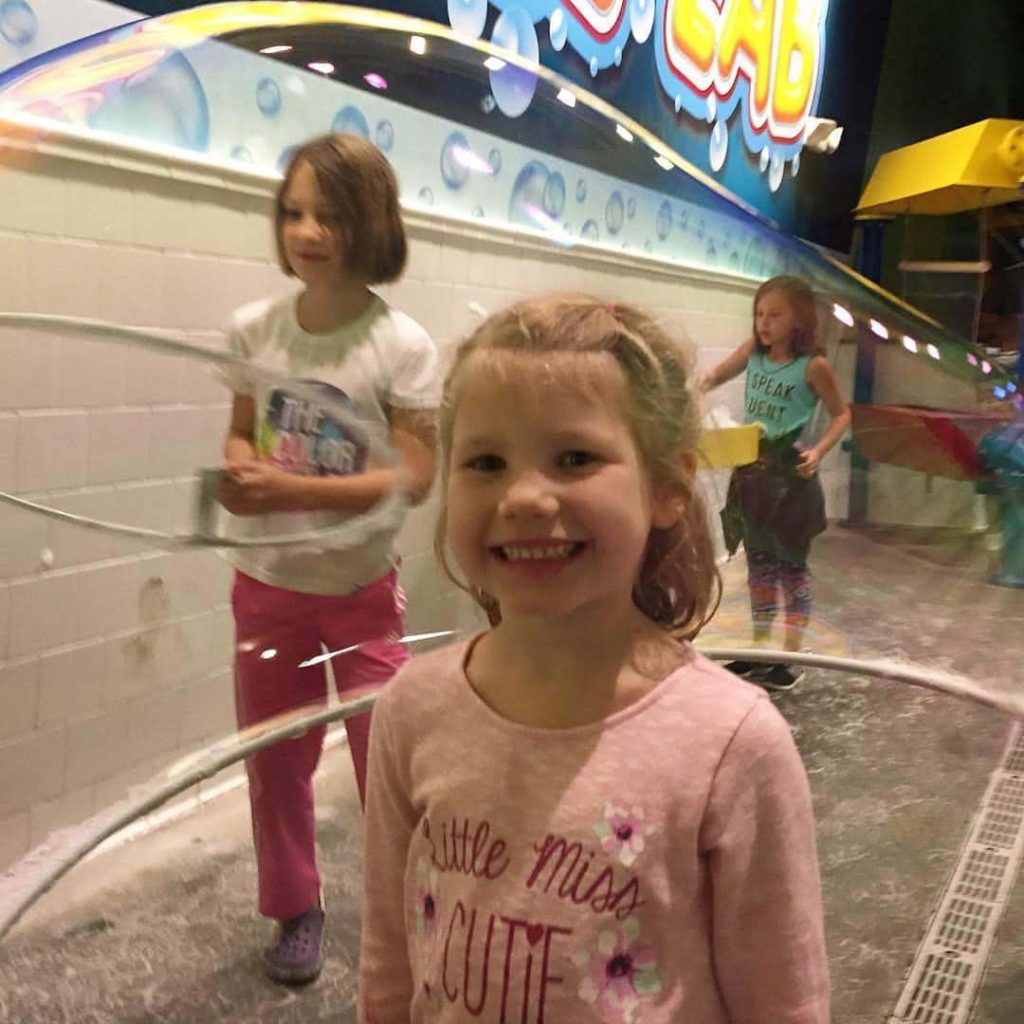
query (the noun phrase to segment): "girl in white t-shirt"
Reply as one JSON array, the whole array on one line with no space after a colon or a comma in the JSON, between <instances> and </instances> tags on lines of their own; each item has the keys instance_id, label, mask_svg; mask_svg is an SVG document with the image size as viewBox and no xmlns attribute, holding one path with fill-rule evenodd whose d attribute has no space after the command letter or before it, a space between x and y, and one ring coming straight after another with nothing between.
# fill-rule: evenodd
<instances>
[{"instance_id":1,"label":"girl in white t-shirt","mask_svg":"<svg viewBox=\"0 0 1024 1024\"><path fill-rule=\"evenodd\" d=\"M402 484L414 503L426 497L435 465L434 415L439 401L436 351L425 330L370 291L370 285L397 280L404 268L407 250L395 177L386 159L367 141L352 135L329 135L310 141L296 152L276 195L275 232L281 269L302 281L303 290L282 300L260 302L237 310L228 335L233 352L263 372L233 372L229 381L234 397L225 455L221 502L233 514L251 517L254 532L282 533L280 512L290 517L289 530L318 525L329 514L365 512ZM332 550L329 542L234 550L230 558L237 571L232 597L236 626L236 710L240 728L326 698L325 665L304 665L326 649L345 653L331 660L339 692L385 682L407 658L402 643L404 598L397 583L393 529L374 533L360 549ZM276 944L263 953L268 975L281 982L307 982L320 973L323 918L316 854L312 779L326 731L321 727L257 753L247 763L259 881L259 911L281 923ZM350 747L362 800L370 714L347 721ZM367 446L374 433L388 439L398 458L396 467L366 467ZM331 414L342 406L356 414L359 428L348 417Z\"/></svg>"}]
</instances>

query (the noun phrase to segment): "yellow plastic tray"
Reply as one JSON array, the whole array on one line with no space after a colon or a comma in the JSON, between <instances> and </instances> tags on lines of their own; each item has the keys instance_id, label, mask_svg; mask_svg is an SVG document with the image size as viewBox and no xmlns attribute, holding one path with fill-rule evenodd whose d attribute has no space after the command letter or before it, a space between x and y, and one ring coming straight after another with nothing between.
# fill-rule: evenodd
<instances>
[{"instance_id":1,"label":"yellow plastic tray","mask_svg":"<svg viewBox=\"0 0 1024 1024\"><path fill-rule=\"evenodd\" d=\"M704 431L700 438L698 447L700 456L699 467L708 468L722 468L743 465L753 462L757 459L760 431L759 423L739 426L718 428Z\"/></svg>"}]
</instances>

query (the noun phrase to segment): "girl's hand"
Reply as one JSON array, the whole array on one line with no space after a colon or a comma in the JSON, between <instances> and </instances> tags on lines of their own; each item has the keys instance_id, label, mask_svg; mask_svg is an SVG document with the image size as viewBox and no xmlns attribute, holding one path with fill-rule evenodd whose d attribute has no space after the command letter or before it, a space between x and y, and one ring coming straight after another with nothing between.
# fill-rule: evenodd
<instances>
[{"instance_id":1,"label":"girl's hand","mask_svg":"<svg viewBox=\"0 0 1024 1024\"><path fill-rule=\"evenodd\" d=\"M262 461L233 462L225 465L225 478L220 487L220 502L226 509L236 515L255 515L278 511L290 511L299 509L299 478Z\"/></svg>"},{"instance_id":2,"label":"girl's hand","mask_svg":"<svg viewBox=\"0 0 1024 1024\"><path fill-rule=\"evenodd\" d=\"M821 459L821 455L816 448L811 448L800 452L800 462L796 469L797 474L804 478L810 478L814 476L817 471Z\"/></svg>"}]
</instances>

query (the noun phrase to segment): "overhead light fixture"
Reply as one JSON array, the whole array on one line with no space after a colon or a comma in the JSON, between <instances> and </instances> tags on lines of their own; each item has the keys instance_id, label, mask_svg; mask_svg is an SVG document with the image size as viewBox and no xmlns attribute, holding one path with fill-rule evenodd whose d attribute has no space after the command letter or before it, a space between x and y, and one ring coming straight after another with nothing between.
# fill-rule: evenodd
<instances>
[{"instance_id":1,"label":"overhead light fixture","mask_svg":"<svg viewBox=\"0 0 1024 1024\"><path fill-rule=\"evenodd\" d=\"M834 153L838 149L844 130L836 121L827 118L807 117L806 122L804 140L804 146L815 152L826 154Z\"/></svg>"},{"instance_id":2,"label":"overhead light fixture","mask_svg":"<svg viewBox=\"0 0 1024 1024\"><path fill-rule=\"evenodd\" d=\"M290 45L274 45L262 49L258 52L265 55L272 55L291 51L294 48Z\"/></svg>"},{"instance_id":3,"label":"overhead light fixture","mask_svg":"<svg viewBox=\"0 0 1024 1024\"><path fill-rule=\"evenodd\" d=\"M838 304L833 304L833 315L837 320L850 327L854 326L855 321L851 312L844 307Z\"/></svg>"},{"instance_id":4,"label":"overhead light fixture","mask_svg":"<svg viewBox=\"0 0 1024 1024\"><path fill-rule=\"evenodd\" d=\"M335 70L335 65L329 62L311 62L306 66L311 70L324 75L331 75Z\"/></svg>"},{"instance_id":5,"label":"overhead light fixture","mask_svg":"<svg viewBox=\"0 0 1024 1024\"><path fill-rule=\"evenodd\" d=\"M902 340L902 345L908 352L915 353L918 351L918 344L916 340L909 336L905 336Z\"/></svg>"},{"instance_id":6,"label":"overhead light fixture","mask_svg":"<svg viewBox=\"0 0 1024 1024\"><path fill-rule=\"evenodd\" d=\"M501 71L506 65L506 61L494 56L490 56L484 60L484 67L493 72Z\"/></svg>"},{"instance_id":7,"label":"overhead light fixture","mask_svg":"<svg viewBox=\"0 0 1024 1024\"><path fill-rule=\"evenodd\" d=\"M993 387L993 393L996 398L1003 401L1006 397L1007 393L1005 389L999 386Z\"/></svg>"},{"instance_id":8,"label":"overhead light fixture","mask_svg":"<svg viewBox=\"0 0 1024 1024\"><path fill-rule=\"evenodd\" d=\"M674 166L671 160L661 154L659 154L654 157L655 162L664 170L671 170Z\"/></svg>"},{"instance_id":9,"label":"overhead light fixture","mask_svg":"<svg viewBox=\"0 0 1024 1024\"><path fill-rule=\"evenodd\" d=\"M988 360L982 360L981 365L981 369L983 373L987 374L991 373L992 367Z\"/></svg>"},{"instance_id":10,"label":"overhead light fixture","mask_svg":"<svg viewBox=\"0 0 1024 1024\"><path fill-rule=\"evenodd\" d=\"M889 330L885 325L874 319L870 319L870 328L872 332L882 339L889 339Z\"/></svg>"},{"instance_id":11,"label":"overhead light fixture","mask_svg":"<svg viewBox=\"0 0 1024 1024\"><path fill-rule=\"evenodd\" d=\"M371 87L378 90L382 90L387 89L388 85L387 81L383 76L376 72L370 72L363 76L364 82Z\"/></svg>"},{"instance_id":12,"label":"overhead light fixture","mask_svg":"<svg viewBox=\"0 0 1024 1024\"><path fill-rule=\"evenodd\" d=\"M426 52L426 41L425 37L418 35L412 35L410 39L409 47L411 52L418 55L424 55Z\"/></svg>"},{"instance_id":13,"label":"overhead light fixture","mask_svg":"<svg viewBox=\"0 0 1024 1024\"><path fill-rule=\"evenodd\" d=\"M559 90L557 95L557 99L568 107L573 108L576 104L576 95L570 90L564 87Z\"/></svg>"},{"instance_id":14,"label":"overhead light fixture","mask_svg":"<svg viewBox=\"0 0 1024 1024\"><path fill-rule=\"evenodd\" d=\"M622 125L617 123L616 126L616 134L626 142L631 142L635 139L633 133L631 132Z\"/></svg>"},{"instance_id":15,"label":"overhead light fixture","mask_svg":"<svg viewBox=\"0 0 1024 1024\"><path fill-rule=\"evenodd\" d=\"M969 351L966 355L966 360L969 365L977 367L978 365L978 359L976 355Z\"/></svg>"},{"instance_id":16,"label":"overhead light fixture","mask_svg":"<svg viewBox=\"0 0 1024 1024\"><path fill-rule=\"evenodd\" d=\"M933 343L929 343L926 348L928 355L935 360L939 360L941 356L939 349Z\"/></svg>"}]
</instances>

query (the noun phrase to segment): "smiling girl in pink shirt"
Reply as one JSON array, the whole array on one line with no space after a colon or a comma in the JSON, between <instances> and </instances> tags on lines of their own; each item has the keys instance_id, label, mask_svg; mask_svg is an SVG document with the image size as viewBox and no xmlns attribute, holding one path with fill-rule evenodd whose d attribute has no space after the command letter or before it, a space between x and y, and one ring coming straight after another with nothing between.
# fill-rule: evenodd
<instances>
[{"instance_id":1,"label":"smiling girl in pink shirt","mask_svg":"<svg viewBox=\"0 0 1024 1024\"><path fill-rule=\"evenodd\" d=\"M763 692L698 655L688 643L714 610L718 582L704 509L693 488L698 417L690 381L690 361L650 318L636 309L578 295L526 300L486 322L460 350L446 382L441 417L445 503L440 529L469 589L488 613L493 627L470 640L412 661L381 695L373 719L367 800L360 1006L365 1024L444 1022L587 1024L826 1024L828 985L812 815L806 777L788 729Z\"/></svg>"}]
</instances>

